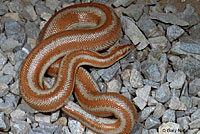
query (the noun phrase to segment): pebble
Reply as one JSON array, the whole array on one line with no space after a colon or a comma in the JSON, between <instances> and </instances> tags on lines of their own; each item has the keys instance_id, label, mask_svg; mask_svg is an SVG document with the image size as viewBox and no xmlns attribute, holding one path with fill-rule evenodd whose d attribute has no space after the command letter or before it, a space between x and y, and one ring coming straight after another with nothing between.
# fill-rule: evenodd
<instances>
[{"instance_id":1,"label":"pebble","mask_svg":"<svg viewBox=\"0 0 200 134\"><path fill-rule=\"evenodd\" d=\"M177 123L180 124L181 128L185 130L188 130L189 128L190 117L188 116L183 117L177 118Z\"/></svg>"},{"instance_id":2,"label":"pebble","mask_svg":"<svg viewBox=\"0 0 200 134\"><path fill-rule=\"evenodd\" d=\"M115 1L114 1L113 5L116 7L122 6L121 5L126 7L127 6L129 5L134 1L136 0L117 0Z\"/></svg>"},{"instance_id":3,"label":"pebble","mask_svg":"<svg viewBox=\"0 0 200 134\"><path fill-rule=\"evenodd\" d=\"M153 113L153 117L158 118L158 119L163 116L164 112L165 114L165 109L164 105L160 104L162 103L157 103L157 104Z\"/></svg>"},{"instance_id":4,"label":"pebble","mask_svg":"<svg viewBox=\"0 0 200 134\"><path fill-rule=\"evenodd\" d=\"M143 12L144 6L144 4L130 4L132 5L128 6L129 7L125 9L124 12L125 14L132 18L136 21L138 21L141 16Z\"/></svg>"},{"instance_id":5,"label":"pebble","mask_svg":"<svg viewBox=\"0 0 200 134\"><path fill-rule=\"evenodd\" d=\"M12 121L24 121L26 117L26 113L20 109L17 109L15 110L10 114Z\"/></svg>"},{"instance_id":6,"label":"pebble","mask_svg":"<svg viewBox=\"0 0 200 134\"><path fill-rule=\"evenodd\" d=\"M161 123L159 119L152 117L148 117L146 121L145 122L145 127L148 129L155 128L159 127L159 126Z\"/></svg>"},{"instance_id":7,"label":"pebble","mask_svg":"<svg viewBox=\"0 0 200 134\"><path fill-rule=\"evenodd\" d=\"M140 116L139 120L142 122L148 118L155 109L155 106L151 106L153 107L148 107L144 108Z\"/></svg>"},{"instance_id":8,"label":"pebble","mask_svg":"<svg viewBox=\"0 0 200 134\"><path fill-rule=\"evenodd\" d=\"M6 40L5 41L2 45L1 43L1 49L4 51L13 51L14 48L20 46L22 46L22 43L19 43L18 41L11 38L9 38Z\"/></svg>"},{"instance_id":9,"label":"pebble","mask_svg":"<svg viewBox=\"0 0 200 134\"><path fill-rule=\"evenodd\" d=\"M9 84L13 81L13 76L11 75L2 75L4 76L0 76L0 82L4 83L8 85Z\"/></svg>"},{"instance_id":10,"label":"pebble","mask_svg":"<svg viewBox=\"0 0 200 134\"><path fill-rule=\"evenodd\" d=\"M185 73L181 71L176 71L178 72L174 72L173 75L173 80L170 84L170 87L175 89L179 89L182 88L184 83L186 79L186 77Z\"/></svg>"},{"instance_id":11,"label":"pebble","mask_svg":"<svg viewBox=\"0 0 200 134\"><path fill-rule=\"evenodd\" d=\"M100 69L98 72L98 73L105 82L107 82L111 80L120 68L120 64L121 63L117 62L110 67L106 69Z\"/></svg>"},{"instance_id":12,"label":"pebble","mask_svg":"<svg viewBox=\"0 0 200 134\"><path fill-rule=\"evenodd\" d=\"M169 83L163 83L156 91L156 97L155 95L156 100L162 103L164 103L168 101L171 97L171 92L169 88Z\"/></svg>"},{"instance_id":13,"label":"pebble","mask_svg":"<svg viewBox=\"0 0 200 134\"><path fill-rule=\"evenodd\" d=\"M8 131L10 128L10 123L7 116L2 112L0 112L0 130L3 131Z\"/></svg>"},{"instance_id":14,"label":"pebble","mask_svg":"<svg viewBox=\"0 0 200 134\"><path fill-rule=\"evenodd\" d=\"M176 13L177 11L176 7L171 3L168 3L164 8L165 13Z\"/></svg>"},{"instance_id":15,"label":"pebble","mask_svg":"<svg viewBox=\"0 0 200 134\"><path fill-rule=\"evenodd\" d=\"M196 25L195 25L190 29L189 34L190 32L190 37L195 40L200 40L200 24Z\"/></svg>"},{"instance_id":16,"label":"pebble","mask_svg":"<svg viewBox=\"0 0 200 134\"><path fill-rule=\"evenodd\" d=\"M38 26L33 22L28 21L25 25L25 30L29 38L33 39L37 39L39 35L40 31Z\"/></svg>"},{"instance_id":17,"label":"pebble","mask_svg":"<svg viewBox=\"0 0 200 134\"><path fill-rule=\"evenodd\" d=\"M200 119L197 119L189 123L190 128L193 129L197 128L198 130L200 127Z\"/></svg>"},{"instance_id":18,"label":"pebble","mask_svg":"<svg viewBox=\"0 0 200 134\"><path fill-rule=\"evenodd\" d=\"M0 97L2 97L6 95L7 93L8 95L9 88L7 84L0 82Z\"/></svg>"},{"instance_id":19,"label":"pebble","mask_svg":"<svg viewBox=\"0 0 200 134\"><path fill-rule=\"evenodd\" d=\"M44 122L39 122L39 127L47 132L52 133L54 133L58 128L58 126L56 125Z\"/></svg>"},{"instance_id":20,"label":"pebble","mask_svg":"<svg viewBox=\"0 0 200 134\"><path fill-rule=\"evenodd\" d=\"M67 121L66 117L60 117L57 121L53 123L55 125L60 126L58 125L65 126L67 125Z\"/></svg>"},{"instance_id":21,"label":"pebble","mask_svg":"<svg viewBox=\"0 0 200 134\"><path fill-rule=\"evenodd\" d=\"M107 83L108 87L107 85L108 89L107 87L107 92L112 92L119 93L121 89L121 82L116 79L113 79Z\"/></svg>"},{"instance_id":22,"label":"pebble","mask_svg":"<svg viewBox=\"0 0 200 134\"><path fill-rule=\"evenodd\" d=\"M24 9L23 15L25 19L26 17L27 20L34 21L37 19L37 15L33 6L31 5L27 5Z\"/></svg>"},{"instance_id":23,"label":"pebble","mask_svg":"<svg viewBox=\"0 0 200 134\"><path fill-rule=\"evenodd\" d=\"M0 3L0 15L3 15L7 13L8 11L8 7L6 6L7 5L1 2Z\"/></svg>"},{"instance_id":24,"label":"pebble","mask_svg":"<svg viewBox=\"0 0 200 134\"><path fill-rule=\"evenodd\" d=\"M170 101L169 104L170 109L179 110L187 110L187 108L184 103L182 103L178 97L173 96Z\"/></svg>"},{"instance_id":25,"label":"pebble","mask_svg":"<svg viewBox=\"0 0 200 134\"><path fill-rule=\"evenodd\" d=\"M50 121L53 122L58 120L60 113L60 111L57 111L51 114L51 116Z\"/></svg>"},{"instance_id":26,"label":"pebble","mask_svg":"<svg viewBox=\"0 0 200 134\"><path fill-rule=\"evenodd\" d=\"M35 115L35 121L40 122L50 123L50 118L52 118L48 115L43 114L39 113Z\"/></svg>"},{"instance_id":27,"label":"pebble","mask_svg":"<svg viewBox=\"0 0 200 134\"><path fill-rule=\"evenodd\" d=\"M175 120L175 110L169 109L167 109L164 113L162 117L162 122L166 122L164 123L169 122L171 122L169 121L174 122Z\"/></svg>"},{"instance_id":28,"label":"pebble","mask_svg":"<svg viewBox=\"0 0 200 134\"><path fill-rule=\"evenodd\" d=\"M139 88L143 87L143 78L141 74L138 70L133 68L131 71L130 78L130 84L131 84L133 88Z\"/></svg>"},{"instance_id":29,"label":"pebble","mask_svg":"<svg viewBox=\"0 0 200 134\"><path fill-rule=\"evenodd\" d=\"M147 102L151 89L151 87L149 86L144 86L143 88L139 88L136 90L136 94L138 98L139 97L145 101L146 102Z\"/></svg>"},{"instance_id":30,"label":"pebble","mask_svg":"<svg viewBox=\"0 0 200 134\"><path fill-rule=\"evenodd\" d=\"M162 22L176 25L183 26L187 26L190 24L186 21L178 18L178 17L171 13L165 14L167 13L163 13L151 12L150 15L151 18L154 19L158 20Z\"/></svg>"},{"instance_id":31,"label":"pebble","mask_svg":"<svg viewBox=\"0 0 200 134\"><path fill-rule=\"evenodd\" d=\"M12 84L10 86L10 92L16 95L20 95L19 86L19 80L17 80Z\"/></svg>"},{"instance_id":32,"label":"pebble","mask_svg":"<svg viewBox=\"0 0 200 134\"><path fill-rule=\"evenodd\" d=\"M169 26L167 29L167 36L168 38L171 42L175 40L180 37L180 36L184 34L185 31L180 27L176 25L171 25L173 26Z\"/></svg>"},{"instance_id":33,"label":"pebble","mask_svg":"<svg viewBox=\"0 0 200 134\"><path fill-rule=\"evenodd\" d=\"M70 132L68 127L67 126L63 126L62 130L62 134L71 134L71 132Z\"/></svg>"},{"instance_id":34,"label":"pebble","mask_svg":"<svg viewBox=\"0 0 200 134\"><path fill-rule=\"evenodd\" d=\"M189 109L192 108L192 98L188 96L181 96L180 100L183 104L184 102L184 104L188 110Z\"/></svg>"},{"instance_id":35,"label":"pebble","mask_svg":"<svg viewBox=\"0 0 200 134\"><path fill-rule=\"evenodd\" d=\"M147 37L155 37L153 36L157 35L158 29L156 25L150 18L148 15L145 14L143 15L142 16L138 22L139 23L137 23L139 28L144 32Z\"/></svg>"},{"instance_id":36,"label":"pebble","mask_svg":"<svg viewBox=\"0 0 200 134\"><path fill-rule=\"evenodd\" d=\"M199 91L200 93L200 78L197 78L195 79L189 83L189 92L190 94L195 96L195 94L196 96Z\"/></svg>"},{"instance_id":37,"label":"pebble","mask_svg":"<svg viewBox=\"0 0 200 134\"><path fill-rule=\"evenodd\" d=\"M68 122L68 126L71 132L71 134L83 134L85 127L79 122L70 118L69 118Z\"/></svg>"},{"instance_id":38,"label":"pebble","mask_svg":"<svg viewBox=\"0 0 200 134\"><path fill-rule=\"evenodd\" d=\"M122 28L123 28L125 33L130 39L133 43L133 44L137 45L138 43L137 50L141 50L145 48L146 48L149 43L145 36L143 34L140 30L136 25L134 21L129 17L122 16L120 19L121 19L122 23Z\"/></svg>"},{"instance_id":39,"label":"pebble","mask_svg":"<svg viewBox=\"0 0 200 134\"><path fill-rule=\"evenodd\" d=\"M153 37L148 39L149 42L151 47L154 49L157 49L163 52L165 52L169 51L171 45L167 38L164 36L159 36L157 37Z\"/></svg>"},{"instance_id":40,"label":"pebble","mask_svg":"<svg viewBox=\"0 0 200 134\"><path fill-rule=\"evenodd\" d=\"M60 4L60 1L56 0L46 0L46 1L45 5L46 3L46 7L48 7L52 10L55 11L56 7Z\"/></svg>"},{"instance_id":41,"label":"pebble","mask_svg":"<svg viewBox=\"0 0 200 134\"><path fill-rule=\"evenodd\" d=\"M14 134L27 134L31 129L30 125L26 122L24 121L20 121L12 122L12 120L10 124L11 126L11 132Z\"/></svg>"},{"instance_id":42,"label":"pebble","mask_svg":"<svg viewBox=\"0 0 200 134\"><path fill-rule=\"evenodd\" d=\"M133 100L136 106L137 105L140 109L141 110L143 110L146 105L147 105L146 101L139 97L135 97Z\"/></svg>"},{"instance_id":43,"label":"pebble","mask_svg":"<svg viewBox=\"0 0 200 134\"><path fill-rule=\"evenodd\" d=\"M19 13L6 13L5 16L6 17L10 18L16 21L19 21L20 20Z\"/></svg>"}]
</instances>

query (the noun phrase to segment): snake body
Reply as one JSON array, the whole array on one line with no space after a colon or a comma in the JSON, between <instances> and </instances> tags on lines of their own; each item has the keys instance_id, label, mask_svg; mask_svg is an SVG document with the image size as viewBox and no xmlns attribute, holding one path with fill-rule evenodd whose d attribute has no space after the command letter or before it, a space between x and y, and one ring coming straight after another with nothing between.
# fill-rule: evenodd
<instances>
[{"instance_id":1,"label":"snake body","mask_svg":"<svg viewBox=\"0 0 200 134\"><path fill-rule=\"evenodd\" d=\"M97 85L93 79L85 69L80 66L84 65L88 65L96 67L108 67L129 53L132 48L131 44L111 46L116 41L120 34L121 27L119 19L111 9L106 6L101 4L90 3L88 4L82 4L70 6L63 9L54 14L44 27L40 42L30 53L25 60L21 68L20 77L20 89L23 99L33 108L42 112L50 112L58 110L60 108L69 116L78 120L87 127L98 133L107 134L129 134L135 124L136 116L136 111L132 103L125 97L116 93L100 93ZM56 81L52 88L46 88L43 82L43 77L46 72L50 75L56 76ZM73 90L80 106L69 100ZM103 55L97 52L105 49L110 48L108 52ZM114 118L102 118L104 117L116 117Z\"/></svg>"}]
</instances>

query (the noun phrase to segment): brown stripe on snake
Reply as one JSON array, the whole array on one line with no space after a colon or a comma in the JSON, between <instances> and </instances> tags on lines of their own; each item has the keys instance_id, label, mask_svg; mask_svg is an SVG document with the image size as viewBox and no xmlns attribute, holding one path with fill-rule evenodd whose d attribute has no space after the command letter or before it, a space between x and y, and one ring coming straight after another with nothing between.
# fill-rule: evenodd
<instances>
[{"instance_id":1,"label":"brown stripe on snake","mask_svg":"<svg viewBox=\"0 0 200 134\"><path fill-rule=\"evenodd\" d=\"M97 53L97 51L104 50L112 45L116 41L120 34L121 27L119 19L111 9L104 5L100 4L96 4L81 4L68 7L57 12L47 23L44 28L40 43L32 50L25 60L21 68L20 77L20 89L22 97L30 106L39 111L46 112L54 111L60 108L66 113L72 117L78 119L88 127L96 132L108 134L119 133L128 134L131 130L135 123L136 112L134 107L128 99L118 94L112 93L108 93L102 94L98 92L98 87L94 85L94 82L88 74L84 71L79 71L79 66L84 65L88 65L98 67L105 67L109 66L129 53L133 45L123 45L115 46L104 55ZM57 76L56 81L52 88L44 90L43 83L43 78L49 67L49 70L55 69L52 75ZM67 102L74 88L75 84L75 93L82 107L89 112L77 111L77 106L73 102ZM93 116L102 112L101 116L114 115L118 120L109 119L111 123L106 123L107 119L103 119ZM93 123L98 120L93 120L94 118L100 120L95 127ZM84 24L84 27L79 27L79 23ZM88 81L83 81L84 75ZM93 99L91 100L87 99L88 95ZM87 113L88 116L86 118L83 113ZM92 91L93 89L93 93L88 93ZM93 100L96 103L92 103Z\"/></svg>"}]
</instances>

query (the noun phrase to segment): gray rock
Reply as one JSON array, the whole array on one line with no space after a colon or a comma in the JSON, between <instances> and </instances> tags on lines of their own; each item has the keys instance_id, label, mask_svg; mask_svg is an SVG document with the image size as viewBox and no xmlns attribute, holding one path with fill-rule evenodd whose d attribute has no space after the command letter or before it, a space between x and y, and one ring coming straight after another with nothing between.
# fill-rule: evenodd
<instances>
[{"instance_id":1,"label":"gray rock","mask_svg":"<svg viewBox=\"0 0 200 134\"><path fill-rule=\"evenodd\" d=\"M174 80L170 83L170 87L175 89L179 89L182 88L184 83L186 79L186 77L185 73L181 71L176 71L178 72L174 72L173 79Z\"/></svg>"},{"instance_id":2,"label":"gray rock","mask_svg":"<svg viewBox=\"0 0 200 134\"><path fill-rule=\"evenodd\" d=\"M14 70L14 66L12 66L12 65L9 61L4 67L2 70L3 73L7 75L12 75L14 78L16 76L16 72Z\"/></svg>"},{"instance_id":3,"label":"gray rock","mask_svg":"<svg viewBox=\"0 0 200 134\"><path fill-rule=\"evenodd\" d=\"M0 130L3 131L8 131L10 129L10 125L9 120L7 116L5 116L3 112L0 112Z\"/></svg>"},{"instance_id":4,"label":"gray rock","mask_svg":"<svg viewBox=\"0 0 200 134\"><path fill-rule=\"evenodd\" d=\"M38 111L37 111L32 108L26 103L23 101L22 103L18 105L18 109L19 108L27 113L38 113Z\"/></svg>"},{"instance_id":5,"label":"gray rock","mask_svg":"<svg viewBox=\"0 0 200 134\"><path fill-rule=\"evenodd\" d=\"M136 123L133 129L130 134L141 134L142 130L143 127L141 123Z\"/></svg>"},{"instance_id":6,"label":"gray rock","mask_svg":"<svg viewBox=\"0 0 200 134\"><path fill-rule=\"evenodd\" d=\"M190 29L189 34L190 32L190 37L194 40L200 40L200 24L194 26Z\"/></svg>"},{"instance_id":7,"label":"gray rock","mask_svg":"<svg viewBox=\"0 0 200 134\"><path fill-rule=\"evenodd\" d=\"M183 117L177 118L177 123L179 123L182 129L186 130L190 129L189 128L190 117L188 116Z\"/></svg>"},{"instance_id":8,"label":"gray rock","mask_svg":"<svg viewBox=\"0 0 200 134\"><path fill-rule=\"evenodd\" d=\"M156 100L157 100L162 103L167 102L171 97L171 92L169 88L169 84L167 83L165 83L161 85L156 91L156 97L155 95Z\"/></svg>"},{"instance_id":9,"label":"gray rock","mask_svg":"<svg viewBox=\"0 0 200 134\"><path fill-rule=\"evenodd\" d=\"M54 11L56 8L60 3L60 1L56 0L46 0L46 4L45 2L46 6L47 7L48 7L52 10Z\"/></svg>"},{"instance_id":10,"label":"gray rock","mask_svg":"<svg viewBox=\"0 0 200 134\"><path fill-rule=\"evenodd\" d=\"M0 82L4 83L8 85L9 84L13 81L13 76L11 75L2 75L4 76L0 76Z\"/></svg>"},{"instance_id":11,"label":"gray rock","mask_svg":"<svg viewBox=\"0 0 200 134\"><path fill-rule=\"evenodd\" d=\"M147 120L145 122L145 127L148 129L155 128L159 127L159 126L161 123L159 119L152 117L151 117L147 118Z\"/></svg>"},{"instance_id":12,"label":"gray rock","mask_svg":"<svg viewBox=\"0 0 200 134\"><path fill-rule=\"evenodd\" d=\"M156 25L150 18L148 15L144 14L140 19L137 24L138 24L138 27L144 32L147 37L155 37L153 36L157 35L158 29Z\"/></svg>"},{"instance_id":13,"label":"gray rock","mask_svg":"<svg viewBox=\"0 0 200 134\"><path fill-rule=\"evenodd\" d=\"M151 12L150 15L152 19L155 19L165 23L166 23L182 26L187 26L190 24L184 20L178 18L178 17L171 13L163 13Z\"/></svg>"},{"instance_id":14,"label":"gray rock","mask_svg":"<svg viewBox=\"0 0 200 134\"><path fill-rule=\"evenodd\" d=\"M185 104L185 105L187 108L188 109L192 108L192 98L187 96L181 96L180 101Z\"/></svg>"},{"instance_id":15,"label":"gray rock","mask_svg":"<svg viewBox=\"0 0 200 134\"><path fill-rule=\"evenodd\" d=\"M26 122L24 121L19 121L15 122L11 122L10 126L11 124L11 132L15 134L27 134L31 129L30 125Z\"/></svg>"},{"instance_id":16,"label":"gray rock","mask_svg":"<svg viewBox=\"0 0 200 134\"><path fill-rule=\"evenodd\" d=\"M153 49L157 49L163 51L161 52L165 52L169 51L171 45L167 38L164 36L160 36L151 38L147 39L149 40L151 48Z\"/></svg>"},{"instance_id":17,"label":"gray rock","mask_svg":"<svg viewBox=\"0 0 200 134\"><path fill-rule=\"evenodd\" d=\"M136 0L118 0L114 1L113 5L116 7L118 7L122 5L123 6L127 6L131 4L131 3L135 1Z\"/></svg>"},{"instance_id":18,"label":"gray rock","mask_svg":"<svg viewBox=\"0 0 200 134\"><path fill-rule=\"evenodd\" d=\"M123 84L128 90L131 94L135 94L135 92L136 92L134 88L132 88L131 84L129 82L125 81L123 81Z\"/></svg>"},{"instance_id":19,"label":"gray rock","mask_svg":"<svg viewBox=\"0 0 200 134\"><path fill-rule=\"evenodd\" d=\"M164 112L165 114L165 109L164 105L160 104L162 103L157 103L157 104L153 113L153 117L158 118L158 119L163 116Z\"/></svg>"},{"instance_id":20,"label":"gray rock","mask_svg":"<svg viewBox=\"0 0 200 134\"><path fill-rule=\"evenodd\" d=\"M189 83L189 92L190 94L195 96L195 94L196 96L199 91L200 93L200 79L198 78L195 79Z\"/></svg>"},{"instance_id":21,"label":"gray rock","mask_svg":"<svg viewBox=\"0 0 200 134\"><path fill-rule=\"evenodd\" d=\"M130 80L130 84L131 84L133 88L139 88L143 87L143 77L142 77L140 72L133 68L131 71Z\"/></svg>"},{"instance_id":22,"label":"gray rock","mask_svg":"<svg viewBox=\"0 0 200 134\"><path fill-rule=\"evenodd\" d=\"M26 117L26 113L20 109L17 109L10 114L12 121L24 121Z\"/></svg>"},{"instance_id":23,"label":"gray rock","mask_svg":"<svg viewBox=\"0 0 200 134\"><path fill-rule=\"evenodd\" d=\"M195 43L182 43L182 46L181 44L180 49L186 52L187 53L198 54L199 56L200 52L200 42L199 44Z\"/></svg>"},{"instance_id":24,"label":"gray rock","mask_svg":"<svg viewBox=\"0 0 200 134\"><path fill-rule=\"evenodd\" d=\"M161 75L158 67L157 64L151 62L151 63L148 61L146 61L141 64L142 73L144 74L145 78L146 78L154 82L159 82L161 79Z\"/></svg>"},{"instance_id":25,"label":"gray rock","mask_svg":"<svg viewBox=\"0 0 200 134\"><path fill-rule=\"evenodd\" d=\"M8 11L8 7L6 6L7 5L1 2L0 3L0 15L3 15L7 13Z\"/></svg>"},{"instance_id":26,"label":"gray rock","mask_svg":"<svg viewBox=\"0 0 200 134\"><path fill-rule=\"evenodd\" d=\"M62 130L62 134L70 134L69 128L67 126L63 126Z\"/></svg>"},{"instance_id":27,"label":"gray rock","mask_svg":"<svg viewBox=\"0 0 200 134\"><path fill-rule=\"evenodd\" d=\"M53 122L57 121L60 114L60 111L59 110L51 114L51 116L50 121Z\"/></svg>"},{"instance_id":28,"label":"gray rock","mask_svg":"<svg viewBox=\"0 0 200 134\"><path fill-rule=\"evenodd\" d=\"M175 114L177 118L182 117L185 115L185 111L175 111Z\"/></svg>"},{"instance_id":29,"label":"gray rock","mask_svg":"<svg viewBox=\"0 0 200 134\"><path fill-rule=\"evenodd\" d=\"M128 6L129 7L125 9L124 12L125 14L132 18L136 21L138 21L138 20L141 16L143 12L144 5L142 4L130 4L132 5Z\"/></svg>"},{"instance_id":30,"label":"gray rock","mask_svg":"<svg viewBox=\"0 0 200 134\"><path fill-rule=\"evenodd\" d=\"M50 117L51 116L47 115L41 113L39 113L35 115L35 121L40 122L50 123Z\"/></svg>"},{"instance_id":31,"label":"gray rock","mask_svg":"<svg viewBox=\"0 0 200 134\"><path fill-rule=\"evenodd\" d=\"M1 49L4 51L13 51L14 48L20 46L22 46L22 43L20 43L17 41L11 38L9 38L2 44L1 45Z\"/></svg>"},{"instance_id":32,"label":"gray rock","mask_svg":"<svg viewBox=\"0 0 200 134\"><path fill-rule=\"evenodd\" d=\"M7 5L10 11L15 12L22 12L23 10L24 5L23 5L22 1L15 0L10 2L7 4Z\"/></svg>"},{"instance_id":33,"label":"gray rock","mask_svg":"<svg viewBox=\"0 0 200 134\"><path fill-rule=\"evenodd\" d=\"M149 86L144 86L143 88L139 88L136 90L136 94L138 98L139 97L145 101L146 102L147 102L151 89L151 87Z\"/></svg>"},{"instance_id":34,"label":"gray rock","mask_svg":"<svg viewBox=\"0 0 200 134\"><path fill-rule=\"evenodd\" d=\"M122 86L120 81L116 79L113 79L107 83L108 87L107 90L108 92L112 92L119 93L121 89L121 85Z\"/></svg>"},{"instance_id":35,"label":"gray rock","mask_svg":"<svg viewBox=\"0 0 200 134\"><path fill-rule=\"evenodd\" d=\"M155 106L151 107L148 107L144 108L139 119L141 122L142 122L147 119L150 115L155 109Z\"/></svg>"},{"instance_id":36,"label":"gray rock","mask_svg":"<svg viewBox=\"0 0 200 134\"><path fill-rule=\"evenodd\" d=\"M176 13L177 11L176 7L171 3L168 3L165 7L164 9L165 13Z\"/></svg>"},{"instance_id":37,"label":"gray rock","mask_svg":"<svg viewBox=\"0 0 200 134\"><path fill-rule=\"evenodd\" d=\"M148 106L156 106L158 102L158 101L153 98L154 97L149 96L148 101Z\"/></svg>"},{"instance_id":38,"label":"gray rock","mask_svg":"<svg viewBox=\"0 0 200 134\"><path fill-rule=\"evenodd\" d=\"M21 61L20 62L25 59L28 54L21 50L20 50L14 53L14 60L13 58L14 61L13 62L17 63L17 62Z\"/></svg>"},{"instance_id":39,"label":"gray rock","mask_svg":"<svg viewBox=\"0 0 200 134\"><path fill-rule=\"evenodd\" d=\"M101 77L100 76L96 70L92 70L91 74L90 72L91 76L95 79L93 80L97 80Z\"/></svg>"},{"instance_id":40,"label":"gray rock","mask_svg":"<svg viewBox=\"0 0 200 134\"><path fill-rule=\"evenodd\" d=\"M4 83L0 82L0 97L2 97L6 95L8 93L9 89L8 85Z\"/></svg>"},{"instance_id":41,"label":"gray rock","mask_svg":"<svg viewBox=\"0 0 200 134\"><path fill-rule=\"evenodd\" d=\"M100 89L100 91L104 93L107 92L107 85L103 82L99 82L97 83Z\"/></svg>"},{"instance_id":42,"label":"gray rock","mask_svg":"<svg viewBox=\"0 0 200 134\"><path fill-rule=\"evenodd\" d=\"M71 132L71 134L79 134L84 132L85 127L84 126L83 127L81 123L77 121L70 118L69 117L68 126Z\"/></svg>"},{"instance_id":43,"label":"gray rock","mask_svg":"<svg viewBox=\"0 0 200 134\"><path fill-rule=\"evenodd\" d=\"M191 116L191 121L198 119L200 119L200 109L197 109Z\"/></svg>"},{"instance_id":44,"label":"gray rock","mask_svg":"<svg viewBox=\"0 0 200 134\"><path fill-rule=\"evenodd\" d=\"M98 73L102 78L103 80L107 82L111 80L120 68L120 66L119 62L117 62L110 67L106 69L102 69L98 71Z\"/></svg>"},{"instance_id":45,"label":"gray rock","mask_svg":"<svg viewBox=\"0 0 200 134\"><path fill-rule=\"evenodd\" d=\"M189 123L190 129L195 129L195 128L199 129L200 127L200 119L197 119Z\"/></svg>"},{"instance_id":46,"label":"gray rock","mask_svg":"<svg viewBox=\"0 0 200 134\"><path fill-rule=\"evenodd\" d=\"M170 101L169 104L170 109L179 110L187 110L187 108L183 102L181 102L179 98L175 96L173 96Z\"/></svg>"},{"instance_id":47,"label":"gray rock","mask_svg":"<svg viewBox=\"0 0 200 134\"><path fill-rule=\"evenodd\" d=\"M176 40L178 38L182 35L184 34L184 30L180 27L176 25L171 25L173 26L169 26L167 29L167 36L170 41Z\"/></svg>"},{"instance_id":48,"label":"gray rock","mask_svg":"<svg viewBox=\"0 0 200 134\"><path fill-rule=\"evenodd\" d=\"M181 59L180 57L174 56L169 56L169 59L172 63L172 67L173 65L174 70L178 71L179 70L183 71L187 75L189 79L194 79L194 77L199 77L200 75L200 69L199 71L200 66L200 62L196 59L192 58L191 56L187 56L187 57Z\"/></svg>"},{"instance_id":49,"label":"gray rock","mask_svg":"<svg viewBox=\"0 0 200 134\"><path fill-rule=\"evenodd\" d=\"M37 39L39 35L40 31L38 26L33 22L28 21L25 25L25 30L28 36L29 37L33 39Z\"/></svg>"},{"instance_id":50,"label":"gray rock","mask_svg":"<svg viewBox=\"0 0 200 134\"><path fill-rule=\"evenodd\" d=\"M146 101L139 97L135 97L133 100L135 104L136 105L142 110L143 110L147 103L146 102Z\"/></svg>"},{"instance_id":51,"label":"gray rock","mask_svg":"<svg viewBox=\"0 0 200 134\"><path fill-rule=\"evenodd\" d=\"M40 15L45 12L48 13L53 14L54 12L52 10L45 6L45 3L42 1L38 1L35 6L35 10L38 16L39 15Z\"/></svg>"},{"instance_id":52,"label":"gray rock","mask_svg":"<svg viewBox=\"0 0 200 134\"><path fill-rule=\"evenodd\" d=\"M10 86L10 92L16 95L20 95L19 86L19 80L17 80L12 84Z\"/></svg>"},{"instance_id":53,"label":"gray rock","mask_svg":"<svg viewBox=\"0 0 200 134\"><path fill-rule=\"evenodd\" d=\"M40 128L45 130L47 132L53 133L59 128L57 127L59 126L48 123L43 122L39 122L39 126Z\"/></svg>"},{"instance_id":54,"label":"gray rock","mask_svg":"<svg viewBox=\"0 0 200 134\"><path fill-rule=\"evenodd\" d=\"M148 85L152 87L152 88L156 88L160 87L160 83L153 82L147 79L144 79L143 81L144 85Z\"/></svg>"},{"instance_id":55,"label":"gray rock","mask_svg":"<svg viewBox=\"0 0 200 134\"><path fill-rule=\"evenodd\" d=\"M174 122L175 120L175 110L167 109L163 115L162 118L162 122Z\"/></svg>"},{"instance_id":56,"label":"gray rock","mask_svg":"<svg viewBox=\"0 0 200 134\"><path fill-rule=\"evenodd\" d=\"M122 27L125 33L135 45L138 44L140 44L137 47L138 50L141 50L145 48L149 43L145 36L143 34L140 30L136 25L134 21L130 17L122 16L120 17L122 18L120 18L122 22Z\"/></svg>"}]
</instances>

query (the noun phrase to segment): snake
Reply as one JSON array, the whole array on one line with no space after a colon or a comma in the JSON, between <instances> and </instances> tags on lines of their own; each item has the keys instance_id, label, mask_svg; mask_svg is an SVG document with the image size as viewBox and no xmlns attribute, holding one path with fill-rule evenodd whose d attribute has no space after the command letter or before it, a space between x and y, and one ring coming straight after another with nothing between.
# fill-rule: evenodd
<instances>
[{"instance_id":1,"label":"snake","mask_svg":"<svg viewBox=\"0 0 200 134\"><path fill-rule=\"evenodd\" d=\"M72 5L62 9L55 13L48 21L45 25L42 32L39 43L33 48L24 61L21 67L19 78L19 83L20 93L24 101L34 109L43 112L53 112L60 109L67 115L74 119L79 120L83 125L97 133L104 134L129 134L132 130L136 122L136 109L129 99L117 93L110 92L102 93L95 81L88 71L84 66L90 66L100 68L108 67L127 55L133 48L133 44L126 44L120 45L115 43L121 35L121 27L120 20L114 11L109 7L105 5L97 3L87 3L83 4ZM47 87L43 81L45 75L55 76L56 80L52 87ZM70 97L74 92L77 102L70 101Z\"/></svg>"}]
</instances>

